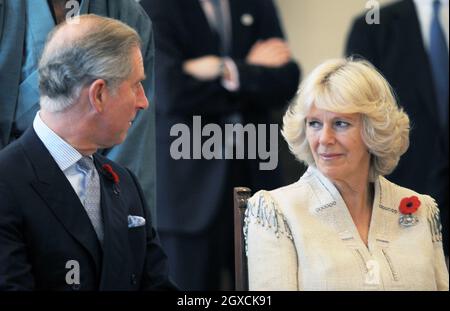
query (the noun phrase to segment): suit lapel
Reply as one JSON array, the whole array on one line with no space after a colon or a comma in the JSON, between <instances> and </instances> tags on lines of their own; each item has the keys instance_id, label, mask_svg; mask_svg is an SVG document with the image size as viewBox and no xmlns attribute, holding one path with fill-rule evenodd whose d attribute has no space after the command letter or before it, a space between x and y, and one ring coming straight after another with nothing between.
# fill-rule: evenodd
<instances>
[{"instance_id":1,"label":"suit lapel","mask_svg":"<svg viewBox=\"0 0 450 311\"><path fill-rule=\"evenodd\" d=\"M376 242L381 246L387 247L391 241L392 237L399 228L398 222L400 214L398 210L398 204L393 197L392 192L392 187L389 181L387 181L384 177L380 176L377 182L377 186L375 189L375 198L373 215L374 219L372 223L376 222L374 230L376 230L375 234Z\"/></svg>"},{"instance_id":2,"label":"suit lapel","mask_svg":"<svg viewBox=\"0 0 450 311\"><path fill-rule=\"evenodd\" d=\"M342 197L335 186L327 179L315 168L308 168L308 170L317 177L316 183L313 187L317 198L319 198L320 203L315 206L311 206L310 211L325 222L333 226L344 244L352 248L358 248L367 254L368 249L361 240L360 236ZM368 245L370 250L374 250L375 244L382 248L388 248L394 234L395 236L400 228L398 224L399 215L398 208L398 202L393 198L392 193L391 184L383 177L379 177L376 181L374 186L374 200L368 238Z\"/></svg>"},{"instance_id":3,"label":"suit lapel","mask_svg":"<svg viewBox=\"0 0 450 311\"><path fill-rule=\"evenodd\" d=\"M114 190L114 186L120 190L120 180L117 186L107 176L104 172L102 167L106 162L100 157L94 154L94 161L100 178L101 190L101 205L104 227L104 242L103 247L104 253L102 265L102 274L100 284L100 289L105 290L116 289L120 289L124 281L121 276L125 274L121 267L126 267L130 252L128 240L128 221L127 223L128 212L123 202L121 193Z\"/></svg>"},{"instance_id":4,"label":"suit lapel","mask_svg":"<svg viewBox=\"0 0 450 311\"><path fill-rule=\"evenodd\" d=\"M36 134L31 127L24 133L22 143L36 174L36 180L32 182L32 186L44 201L69 234L81 244L91 255L96 265L98 271L100 271L101 255L101 248L95 232L89 219L78 197L67 179Z\"/></svg>"},{"instance_id":5,"label":"suit lapel","mask_svg":"<svg viewBox=\"0 0 450 311\"><path fill-rule=\"evenodd\" d=\"M94 163L99 174L101 193L101 208L104 226L104 236L103 251L89 218L78 197L67 179L38 137L32 128L24 133L21 142L36 173L36 180L32 182L32 186L44 201L69 234L81 244L91 255L95 263L99 275L101 271L100 289L106 290L111 289L119 289L126 285L122 276L126 273L121 267L125 267L131 253L128 241L128 225L127 220L128 212L125 208L121 196L114 193L113 183L103 172L102 166L105 162L99 157L94 154Z\"/></svg>"},{"instance_id":6,"label":"suit lapel","mask_svg":"<svg viewBox=\"0 0 450 311\"><path fill-rule=\"evenodd\" d=\"M313 188L317 198L319 198L320 203L315 206L311 206L310 211L325 222L333 226L343 243L352 248L358 248L365 252L369 251L363 242L353 221L350 213L342 197L336 187L315 168L311 167L307 170L316 176L316 182ZM374 200L368 238L368 243L369 249L373 249L375 243L387 246L390 241L390 237L388 233L392 231L392 215L396 215L396 211L392 206L390 194L386 185L386 180L380 177L375 183L374 188Z\"/></svg>"},{"instance_id":7,"label":"suit lapel","mask_svg":"<svg viewBox=\"0 0 450 311\"><path fill-rule=\"evenodd\" d=\"M307 172L315 177L312 185L312 189L319 203L310 206L310 212L315 215L324 222L332 226L342 241L348 245L349 243L354 247L358 246L359 236L345 203L336 187L324 176L322 174L317 168L310 166Z\"/></svg>"}]
</instances>

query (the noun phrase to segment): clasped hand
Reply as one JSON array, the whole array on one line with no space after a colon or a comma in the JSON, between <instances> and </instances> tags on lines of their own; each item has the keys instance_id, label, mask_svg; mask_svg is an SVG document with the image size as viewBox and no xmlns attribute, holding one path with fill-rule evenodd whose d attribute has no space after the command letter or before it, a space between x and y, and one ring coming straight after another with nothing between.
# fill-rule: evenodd
<instances>
[{"instance_id":1,"label":"clasped hand","mask_svg":"<svg viewBox=\"0 0 450 311\"><path fill-rule=\"evenodd\" d=\"M289 62L291 58L291 52L285 41L279 38L269 38L271 39L257 41L251 48L246 58L246 63L251 65L262 66L270 68L277 68L282 66ZM201 81L209 81L219 78L225 71L225 76L227 76L227 68L223 66L223 60L219 57L215 55L208 55L197 58L188 60L183 63L183 71L187 74Z\"/></svg>"}]
</instances>

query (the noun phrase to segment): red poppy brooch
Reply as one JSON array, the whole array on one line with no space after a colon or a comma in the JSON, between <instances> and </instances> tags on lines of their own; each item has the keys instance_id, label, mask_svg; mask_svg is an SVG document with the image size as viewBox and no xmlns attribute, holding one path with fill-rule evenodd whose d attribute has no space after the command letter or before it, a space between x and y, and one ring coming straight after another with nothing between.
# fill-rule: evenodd
<instances>
[{"instance_id":1,"label":"red poppy brooch","mask_svg":"<svg viewBox=\"0 0 450 311\"><path fill-rule=\"evenodd\" d=\"M102 167L103 171L107 178L111 180L113 183L113 190L115 194L119 194L120 192L120 190L118 186L120 180L119 176L113 169L110 164L103 164Z\"/></svg>"},{"instance_id":2,"label":"red poppy brooch","mask_svg":"<svg viewBox=\"0 0 450 311\"><path fill-rule=\"evenodd\" d=\"M400 225L407 227L409 227L417 224L418 222L418 218L414 215L413 214L417 211L421 204L420 199L416 196L412 196L410 197L406 197L401 200L400 203L399 209L401 214L399 221Z\"/></svg>"}]
</instances>

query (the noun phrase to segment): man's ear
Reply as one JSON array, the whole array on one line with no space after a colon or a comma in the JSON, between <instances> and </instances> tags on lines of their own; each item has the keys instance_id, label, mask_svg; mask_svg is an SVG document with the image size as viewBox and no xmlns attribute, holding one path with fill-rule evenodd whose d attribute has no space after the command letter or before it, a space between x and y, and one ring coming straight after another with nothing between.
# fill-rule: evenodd
<instances>
[{"instance_id":1,"label":"man's ear","mask_svg":"<svg viewBox=\"0 0 450 311\"><path fill-rule=\"evenodd\" d=\"M96 112L101 113L103 110L105 106L106 101L109 95L106 83L106 81L102 79L98 79L94 81L93 81L89 87L89 100L92 107Z\"/></svg>"}]
</instances>

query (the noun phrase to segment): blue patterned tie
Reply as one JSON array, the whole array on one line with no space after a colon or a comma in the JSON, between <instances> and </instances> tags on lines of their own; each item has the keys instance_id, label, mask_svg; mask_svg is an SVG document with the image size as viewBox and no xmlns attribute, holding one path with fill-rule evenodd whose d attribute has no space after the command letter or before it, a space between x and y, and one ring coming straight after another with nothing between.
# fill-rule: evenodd
<instances>
[{"instance_id":1,"label":"blue patterned tie","mask_svg":"<svg viewBox=\"0 0 450 311\"><path fill-rule=\"evenodd\" d=\"M433 13L431 25L430 44L430 60L432 69L437 105L441 126L445 128L448 122L449 87L449 55L443 30L439 21L439 15L441 4L440 0L435 0L433 3Z\"/></svg>"},{"instance_id":2,"label":"blue patterned tie","mask_svg":"<svg viewBox=\"0 0 450 311\"><path fill-rule=\"evenodd\" d=\"M101 211L100 206L100 187L99 176L92 159L89 157L83 157L78 161L78 165L85 175L84 180L85 189L85 193L83 205L92 224L99 240L102 245L103 241L103 227Z\"/></svg>"}]
</instances>

